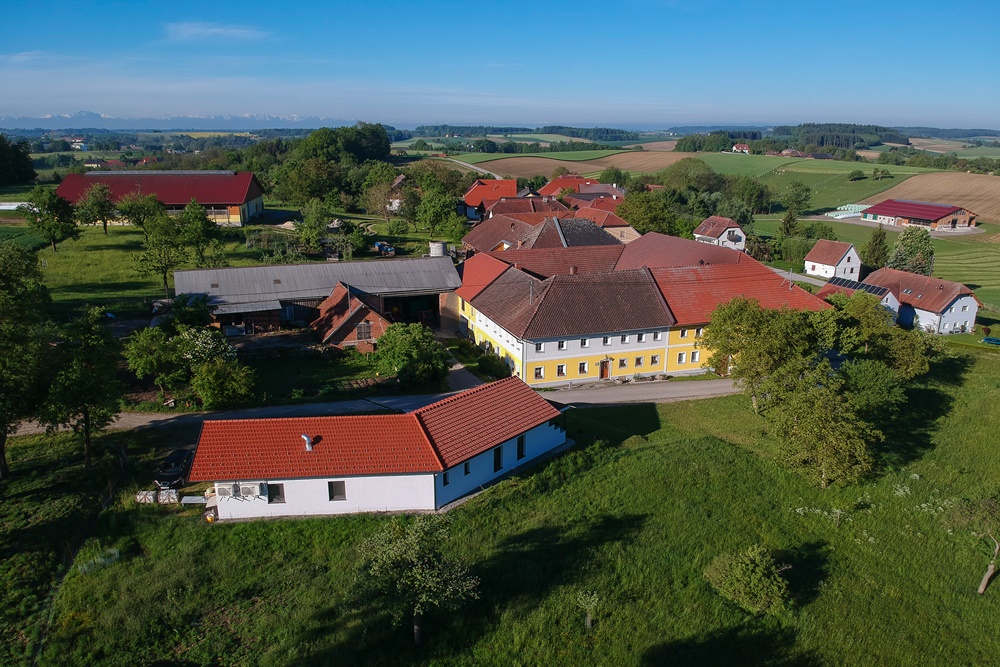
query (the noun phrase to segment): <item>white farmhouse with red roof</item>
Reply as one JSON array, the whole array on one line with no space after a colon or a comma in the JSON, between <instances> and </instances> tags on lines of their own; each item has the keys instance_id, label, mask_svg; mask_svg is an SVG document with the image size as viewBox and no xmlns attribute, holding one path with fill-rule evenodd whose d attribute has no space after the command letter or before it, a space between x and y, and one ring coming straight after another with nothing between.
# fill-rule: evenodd
<instances>
[{"instance_id":1,"label":"white farmhouse with red roof","mask_svg":"<svg viewBox=\"0 0 1000 667\"><path fill-rule=\"evenodd\" d=\"M864 284L888 288L900 303L897 321L900 325L923 330L929 333L943 334L971 332L974 328L978 308L982 305L971 289L964 284L884 267L865 277Z\"/></svg>"},{"instance_id":2,"label":"white farmhouse with red roof","mask_svg":"<svg viewBox=\"0 0 1000 667\"><path fill-rule=\"evenodd\" d=\"M695 240L704 243L708 243L741 251L745 250L746 242L746 236L739 224L732 219L720 216L710 216L701 222L693 233Z\"/></svg>"},{"instance_id":3,"label":"white farmhouse with red roof","mask_svg":"<svg viewBox=\"0 0 1000 667\"><path fill-rule=\"evenodd\" d=\"M457 394L407 414L205 421L188 480L213 483L218 519L349 514L358 512L433 511L561 447L566 441L565 430L555 421L560 412L517 378L509 378Z\"/></svg>"},{"instance_id":4,"label":"white farmhouse with red roof","mask_svg":"<svg viewBox=\"0 0 1000 667\"><path fill-rule=\"evenodd\" d=\"M861 270L861 260L853 245L849 243L820 239L805 257L804 264L805 274L825 278L844 278L852 280L859 280Z\"/></svg>"},{"instance_id":5,"label":"white farmhouse with red roof","mask_svg":"<svg viewBox=\"0 0 1000 667\"><path fill-rule=\"evenodd\" d=\"M949 230L975 227L977 215L959 206L926 202L889 199L869 207L862 212L862 220L896 226L919 226L939 230Z\"/></svg>"}]
</instances>

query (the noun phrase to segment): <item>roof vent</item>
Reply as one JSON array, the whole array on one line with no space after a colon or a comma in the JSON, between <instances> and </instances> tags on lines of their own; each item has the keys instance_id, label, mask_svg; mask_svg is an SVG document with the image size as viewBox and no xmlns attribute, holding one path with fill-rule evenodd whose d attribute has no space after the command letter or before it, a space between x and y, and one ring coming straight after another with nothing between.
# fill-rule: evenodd
<instances>
[{"instance_id":1,"label":"roof vent","mask_svg":"<svg viewBox=\"0 0 1000 667\"><path fill-rule=\"evenodd\" d=\"M313 442L310 436L306 434L302 434L301 437L305 442L305 451L313 451Z\"/></svg>"},{"instance_id":2,"label":"roof vent","mask_svg":"<svg viewBox=\"0 0 1000 667\"><path fill-rule=\"evenodd\" d=\"M214 289L218 289L219 288L219 284L217 283L212 283L211 282L210 287Z\"/></svg>"},{"instance_id":3,"label":"roof vent","mask_svg":"<svg viewBox=\"0 0 1000 667\"><path fill-rule=\"evenodd\" d=\"M578 271L578 267L576 266L570 266L569 269L569 275L577 275Z\"/></svg>"}]
</instances>

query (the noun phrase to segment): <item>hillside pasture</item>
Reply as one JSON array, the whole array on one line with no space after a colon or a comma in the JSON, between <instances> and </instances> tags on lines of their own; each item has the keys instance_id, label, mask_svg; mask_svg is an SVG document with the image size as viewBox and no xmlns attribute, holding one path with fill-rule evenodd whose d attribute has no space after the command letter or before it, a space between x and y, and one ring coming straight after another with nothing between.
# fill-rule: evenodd
<instances>
[{"instance_id":1,"label":"hillside pasture","mask_svg":"<svg viewBox=\"0 0 1000 667\"><path fill-rule=\"evenodd\" d=\"M562 166L582 175L596 174L610 166L633 172L655 172L694 154L686 153L651 151L626 151L622 152L602 151L581 151L575 152L540 154L525 156L497 158L495 155L473 161L467 160L467 155L456 156L461 160L476 164L487 162L483 166L496 173L508 175L518 178L540 175L549 176L555 168Z\"/></svg>"},{"instance_id":2,"label":"hillside pasture","mask_svg":"<svg viewBox=\"0 0 1000 667\"><path fill-rule=\"evenodd\" d=\"M667 140L665 141L654 141L642 143L638 142L630 145L641 145L645 151L674 151L678 140Z\"/></svg>"},{"instance_id":3,"label":"hillside pasture","mask_svg":"<svg viewBox=\"0 0 1000 667\"><path fill-rule=\"evenodd\" d=\"M937 172L922 174L912 177L879 195L869 196L859 201L864 204L874 204L889 198L922 201L962 206L976 213L983 222L1000 222L1000 177L978 174L971 174L956 172Z\"/></svg>"},{"instance_id":4,"label":"hillside pasture","mask_svg":"<svg viewBox=\"0 0 1000 667\"><path fill-rule=\"evenodd\" d=\"M928 138L910 137L910 143L913 148L935 153L945 153L956 152L962 149L965 144L963 141L934 138Z\"/></svg>"}]
</instances>

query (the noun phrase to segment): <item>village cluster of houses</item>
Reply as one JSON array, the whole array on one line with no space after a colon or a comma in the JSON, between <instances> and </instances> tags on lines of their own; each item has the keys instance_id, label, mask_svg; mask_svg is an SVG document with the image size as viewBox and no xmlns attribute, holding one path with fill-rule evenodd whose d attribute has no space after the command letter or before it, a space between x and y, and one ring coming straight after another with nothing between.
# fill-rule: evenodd
<instances>
[{"instance_id":1,"label":"village cluster of houses","mask_svg":"<svg viewBox=\"0 0 1000 667\"><path fill-rule=\"evenodd\" d=\"M704 373L709 353L701 341L714 309L736 297L754 298L765 307L818 311L832 307L823 299L834 292L875 294L902 324L941 334L973 330L979 302L968 286L885 268L862 278L860 258L851 244L820 240L805 259L805 272L829 280L816 296L744 253L747 238L739 223L714 215L696 227L694 241L655 233L639 234L615 213L626 193L616 186L569 174L534 192L519 192L513 180L478 180L470 188L461 205L473 223L462 244L467 259L457 265L446 256L175 271L175 292L207 296L216 325L230 335L308 326L323 344L372 351L391 322L420 322L467 338L506 361L513 377L458 394L408 414L205 422L189 479L212 482L212 510L221 519L376 511L433 511L567 445L558 410L532 389L585 382L640 380L656 376ZM220 224L243 224L263 212L262 189L253 174L229 172L93 172L68 176L58 193L74 202L95 182L106 183L116 199L130 192L152 193L176 211L194 198L205 205ZM950 209L935 220L975 222L974 214ZM908 208L909 217L889 224L922 224L929 212Z\"/></svg>"}]
</instances>

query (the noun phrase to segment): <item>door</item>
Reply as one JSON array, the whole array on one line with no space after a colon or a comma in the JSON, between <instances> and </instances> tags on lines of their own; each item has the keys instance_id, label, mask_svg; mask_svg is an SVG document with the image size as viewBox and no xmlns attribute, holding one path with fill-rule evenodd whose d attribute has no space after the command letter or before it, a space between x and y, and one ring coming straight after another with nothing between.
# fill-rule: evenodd
<instances>
[{"instance_id":1,"label":"door","mask_svg":"<svg viewBox=\"0 0 1000 667\"><path fill-rule=\"evenodd\" d=\"M610 364L609 360L602 360L600 363L600 379L608 379L610 374Z\"/></svg>"}]
</instances>

